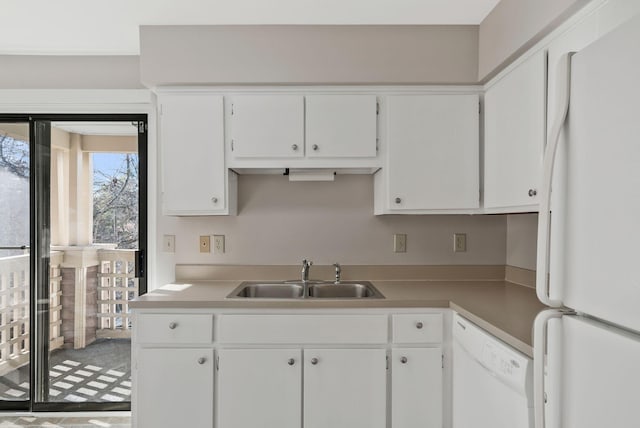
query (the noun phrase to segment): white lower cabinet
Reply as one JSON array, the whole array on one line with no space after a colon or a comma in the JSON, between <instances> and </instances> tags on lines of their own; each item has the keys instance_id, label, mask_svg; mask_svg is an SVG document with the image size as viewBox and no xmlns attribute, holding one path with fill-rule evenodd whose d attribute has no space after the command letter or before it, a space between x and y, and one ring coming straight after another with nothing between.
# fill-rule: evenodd
<instances>
[{"instance_id":1,"label":"white lower cabinet","mask_svg":"<svg viewBox=\"0 0 640 428\"><path fill-rule=\"evenodd\" d=\"M220 349L218 353L218 428L269 428L273 427L284 428L300 428L301 414L302 372L301 349Z\"/></svg>"},{"instance_id":2,"label":"white lower cabinet","mask_svg":"<svg viewBox=\"0 0 640 428\"><path fill-rule=\"evenodd\" d=\"M136 428L182 427L197 428L209 428L213 427L214 367L213 348L142 348L138 352L134 378L135 386L134 424Z\"/></svg>"},{"instance_id":3,"label":"white lower cabinet","mask_svg":"<svg viewBox=\"0 0 640 428\"><path fill-rule=\"evenodd\" d=\"M386 428L386 349L306 349L304 363L304 428Z\"/></svg>"},{"instance_id":4,"label":"white lower cabinet","mask_svg":"<svg viewBox=\"0 0 640 428\"><path fill-rule=\"evenodd\" d=\"M392 350L391 355L391 390L392 428L439 428L443 426L443 384L442 351L440 347L432 348L397 348Z\"/></svg>"},{"instance_id":5,"label":"white lower cabinet","mask_svg":"<svg viewBox=\"0 0 640 428\"><path fill-rule=\"evenodd\" d=\"M133 361L133 428L363 428L449 428L448 403L443 385L451 376L442 367L443 349L449 349L450 335L444 327L450 323L450 312L446 310L411 311L375 309L340 311L335 309L326 313L281 310L272 312L216 310L134 310L132 345Z\"/></svg>"},{"instance_id":6,"label":"white lower cabinet","mask_svg":"<svg viewBox=\"0 0 640 428\"><path fill-rule=\"evenodd\" d=\"M221 349L218 353L218 428L242 428L246 427L261 428L301 428L301 413L304 408L304 428L332 427L339 428L384 428L386 424L386 349L305 349L303 359L301 349Z\"/></svg>"}]
</instances>

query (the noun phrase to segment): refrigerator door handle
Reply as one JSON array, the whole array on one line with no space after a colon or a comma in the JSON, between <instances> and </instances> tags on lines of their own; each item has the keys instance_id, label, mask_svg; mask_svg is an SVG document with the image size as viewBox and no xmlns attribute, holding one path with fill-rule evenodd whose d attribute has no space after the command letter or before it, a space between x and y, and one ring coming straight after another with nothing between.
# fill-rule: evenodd
<instances>
[{"instance_id":1,"label":"refrigerator door handle","mask_svg":"<svg viewBox=\"0 0 640 428\"><path fill-rule=\"evenodd\" d=\"M538 314L534 322L533 371L533 379L534 393L533 397L534 409L535 428L546 428L546 422L545 406L546 402L545 371L547 359L548 329L548 324L550 320L560 318L566 315L571 315L576 313L570 310L550 309L542 311ZM553 391L551 395L555 398L559 396L558 392ZM557 423L550 426L559 426Z\"/></svg>"},{"instance_id":2,"label":"refrigerator door handle","mask_svg":"<svg viewBox=\"0 0 640 428\"><path fill-rule=\"evenodd\" d=\"M562 307L563 302L550 298L549 281L550 239L551 223L551 211L550 213L552 180L556 154L563 127L568 113L570 97L571 57L575 52L571 52L563 55L560 59L558 67L557 106L558 110L551 129L547 137L547 142L543 162L543 169L538 222L537 270L536 291L539 300L546 305L553 307Z\"/></svg>"}]
</instances>

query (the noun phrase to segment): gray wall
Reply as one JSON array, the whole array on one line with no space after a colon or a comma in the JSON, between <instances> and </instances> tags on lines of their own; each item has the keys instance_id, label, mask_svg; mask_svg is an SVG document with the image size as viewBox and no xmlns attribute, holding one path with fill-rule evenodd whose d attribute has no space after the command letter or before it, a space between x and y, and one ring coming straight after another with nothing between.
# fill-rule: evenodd
<instances>
[{"instance_id":1,"label":"gray wall","mask_svg":"<svg viewBox=\"0 0 640 428\"><path fill-rule=\"evenodd\" d=\"M0 55L0 89L136 89L143 88L140 81L138 56L55 56L33 55Z\"/></svg>"},{"instance_id":2,"label":"gray wall","mask_svg":"<svg viewBox=\"0 0 640 428\"><path fill-rule=\"evenodd\" d=\"M492 76L543 37L577 10L587 4L591 0L501 0L481 24L479 30L479 55L478 74L479 80L484 80Z\"/></svg>"},{"instance_id":3,"label":"gray wall","mask_svg":"<svg viewBox=\"0 0 640 428\"><path fill-rule=\"evenodd\" d=\"M532 214L516 214L507 216L506 253L506 264L512 266L533 270L536 270L537 232L537 227L538 215L534 213Z\"/></svg>"},{"instance_id":4,"label":"gray wall","mask_svg":"<svg viewBox=\"0 0 640 428\"><path fill-rule=\"evenodd\" d=\"M504 264L506 256L506 216L449 216L441 215L421 216L411 215L373 216L373 177L369 175L338 175L335 182L289 182L285 176L244 175L239 177L239 215L230 217L159 217L159 234L176 234L176 254L162 253L165 263L275 264L294 265L306 256L318 264L330 264L336 262L347 264L423 264L429 265L450 264ZM214 234L226 234L227 253L220 255L199 253L198 236ZM468 251L464 253L453 253L453 232L467 233ZM394 253L393 250L393 233L407 233L407 253Z\"/></svg>"},{"instance_id":5,"label":"gray wall","mask_svg":"<svg viewBox=\"0 0 640 428\"><path fill-rule=\"evenodd\" d=\"M150 87L180 83L187 84L450 84L476 83L477 79L478 55L478 26L324 26L320 25L304 26L142 26L140 35L141 45L141 74L143 83Z\"/></svg>"}]
</instances>

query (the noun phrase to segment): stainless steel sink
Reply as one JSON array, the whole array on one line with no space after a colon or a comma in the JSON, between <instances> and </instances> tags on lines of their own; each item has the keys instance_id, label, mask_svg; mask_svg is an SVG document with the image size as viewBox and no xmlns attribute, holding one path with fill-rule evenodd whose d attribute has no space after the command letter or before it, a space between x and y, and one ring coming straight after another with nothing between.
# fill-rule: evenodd
<instances>
[{"instance_id":1,"label":"stainless steel sink","mask_svg":"<svg viewBox=\"0 0 640 428\"><path fill-rule=\"evenodd\" d=\"M279 282L251 282L243 282L227 296L227 298L238 299L301 299L305 298L310 299L379 299L384 297L369 281L344 281L339 283L316 281L308 281L306 289L303 282L293 282L289 281ZM308 294L305 297L305 290Z\"/></svg>"},{"instance_id":2,"label":"stainless steel sink","mask_svg":"<svg viewBox=\"0 0 640 428\"><path fill-rule=\"evenodd\" d=\"M343 282L336 284L332 283L328 283L312 285L309 288L309 297L314 298L333 298L337 299L344 298L354 298L358 299L367 298L384 298L382 295L371 283L362 281L360 282Z\"/></svg>"},{"instance_id":3,"label":"stainless steel sink","mask_svg":"<svg viewBox=\"0 0 640 428\"><path fill-rule=\"evenodd\" d=\"M254 283L244 282L227 297L248 298L278 298L282 299L293 298L302 298L304 290L303 284L295 283Z\"/></svg>"}]
</instances>

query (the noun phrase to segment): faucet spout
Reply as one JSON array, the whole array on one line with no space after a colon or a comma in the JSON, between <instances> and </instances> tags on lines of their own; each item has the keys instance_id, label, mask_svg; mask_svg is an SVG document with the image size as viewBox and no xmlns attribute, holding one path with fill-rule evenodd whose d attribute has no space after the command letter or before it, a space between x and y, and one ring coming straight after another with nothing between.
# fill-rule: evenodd
<instances>
[{"instance_id":1,"label":"faucet spout","mask_svg":"<svg viewBox=\"0 0 640 428\"><path fill-rule=\"evenodd\" d=\"M305 258L302 262L302 281L305 282L309 280L309 269L313 264L313 262L306 259Z\"/></svg>"},{"instance_id":2,"label":"faucet spout","mask_svg":"<svg viewBox=\"0 0 640 428\"><path fill-rule=\"evenodd\" d=\"M309 288L308 284L309 276L309 269L312 264L313 266L313 262L306 259L305 258L302 262L302 272L303 294L303 298L306 298L309 293Z\"/></svg>"},{"instance_id":3,"label":"faucet spout","mask_svg":"<svg viewBox=\"0 0 640 428\"><path fill-rule=\"evenodd\" d=\"M341 267L339 263L334 263L333 265L335 268L335 284L339 284L341 279Z\"/></svg>"}]
</instances>

